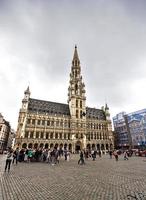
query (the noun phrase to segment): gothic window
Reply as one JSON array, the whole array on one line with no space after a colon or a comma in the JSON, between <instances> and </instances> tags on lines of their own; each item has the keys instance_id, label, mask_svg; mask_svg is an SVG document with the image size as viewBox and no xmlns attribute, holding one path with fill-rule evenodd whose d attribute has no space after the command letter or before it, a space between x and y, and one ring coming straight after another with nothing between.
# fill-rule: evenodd
<instances>
[{"instance_id":1,"label":"gothic window","mask_svg":"<svg viewBox=\"0 0 146 200\"><path fill-rule=\"evenodd\" d=\"M53 139L53 133L51 131L50 135L50 139Z\"/></svg>"},{"instance_id":2,"label":"gothic window","mask_svg":"<svg viewBox=\"0 0 146 200\"><path fill-rule=\"evenodd\" d=\"M78 110L76 110L76 118L78 118Z\"/></svg>"},{"instance_id":3,"label":"gothic window","mask_svg":"<svg viewBox=\"0 0 146 200\"><path fill-rule=\"evenodd\" d=\"M83 138L83 134L81 132L81 138Z\"/></svg>"},{"instance_id":4,"label":"gothic window","mask_svg":"<svg viewBox=\"0 0 146 200\"><path fill-rule=\"evenodd\" d=\"M51 126L54 126L54 121L51 121Z\"/></svg>"},{"instance_id":5,"label":"gothic window","mask_svg":"<svg viewBox=\"0 0 146 200\"><path fill-rule=\"evenodd\" d=\"M38 120L37 123L39 126L41 121L39 120Z\"/></svg>"},{"instance_id":6,"label":"gothic window","mask_svg":"<svg viewBox=\"0 0 146 200\"><path fill-rule=\"evenodd\" d=\"M80 101L80 108L82 108L82 101Z\"/></svg>"},{"instance_id":7,"label":"gothic window","mask_svg":"<svg viewBox=\"0 0 146 200\"><path fill-rule=\"evenodd\" d=\"M35 119L32 119L32 124L35 124Z\"/></svg>"},{"instance_id":8,"label":"gothic window","mask_svg":"<svg viewBox=\"0 0 146 200\"><path fill-rule=\"evenodd\" d=\"M96 133L94 133L94 139L96 139Z\"/></svg>"},{"instance_id":9,"label":"gothic window","mask_svg":"<svg viewBox=\"0 0 146 200\"><path fill-rule=\"evenodd\" d=\"M59 133L59 136L61 140L62 138L62 133Z\"/></svg>"},{"instance_id":10,"label":"gothic window","mask_svg":"<svg viewBox=\"0 0 146 200\"><path fill-rule=\"evenodd\" d=\"M93 139L93 133L91 133L91 139Z\"/></svg>"},{"instance_id":11,"label":"gothic window","mask_svg":"<svg viewBox=\"0 0 146 200\"><path fill-rule=\"evenodd\" d=\"M39 132L36 132L36 138L39 138Z\"/></svg>"},{"instance_id":12,"label":"gothic window","mask_svg":"<svg viewBox=\"0 0 146 200\"><path fill-rule=\"evenodd\" d=\"M46 133L46 139L48 139L48 135L50 134Z\"/></svg>"},{"instance_id":13,"label":"gothic window","mask_svg":"<svg viewBox=\"0 0 146 200\"><path fill-rule=\"evenodd\" d=\"M30 119L28 119L27 122L27 124L30 124Z\"/></svg>"},{"instance_id":14,"label":"gothic window","mask_svg":"<svg viewBox=\"0 0 146 200\"><path fill-rule=\"evenodd\" d=\"M70 140L70 133L68 133L68 140Z\"/></svg>"},{"instance_id":15,"label":"gothic window","mask_svg":"<svg viewBox=\"0 0 146 200\"><path fill-rule=\"evenodd\" d=\"M45 120L42 120L42 125L45 125Z\"/></svg>"},{"instance_id":16,"label":"gothic window","mask_svg":"<svg viewBox=\"0 0 146 200\"><path fill-rule=\"evenodd\" d=\"M99 129L101 129L101 125L99 123Z\"/></svg>"},{"instance_id":17,"label":"gothic window","mask_svg":"<svg viewBox=\"0 0 146 200\"><path fill-rule=\"evenodd\" d=\"M55 133L55 139L58 139L58 133Z\"/></svg>"},{"instance_id":18,"label":"gothic window","mask_svg":"<svg viewBox=\"0 0 146 200\"><path fill-rule=\"evenodd\" d=\"M76 107L78 107L78 100L76 100Z\"/></svg>"},{"instance_id":19,"label":"gothic window","mask_svg":"<svg viewBox=\"0 0 146 200\"><path fill-rule=\"evenodd\" d=\"M29 134L28 130L26 133L25 131L25 138L28 138L28 132Z\"/></svg>"},{"instance_id":20,"label":"gothic window","mask_svg":"<svg viewBox=\"0 0 146 200\"><path fill-rule=\"evenodd\" d=\"M30 138L33 138L33 132L30 133Z\"/></svg>"},{"instance_id":21,"label":"gothic window","mask_svg":"<svg viewBox=\"0 0 146 200\"><path fill-rule=\"evenodd\" d=\"M76 138L78 139L78 134L76 134Z\"/></svg>"},{"instance_id":22,"label":"gothic window","mask_svg":"<svg viewBox=\"0 0 146 200\"><path fill-rule=\"evenodd\" d=\"M42 139L44 135L42 131L41 133L41 137Z\"/></svg>"},{"instance_id":23,"label":"gothic window","mask_svg":"<svg viewBox=\"0 0 146 200\"><path fill-rule=\"evenodd\" d=\"M66 139L66 133L64 133L64 139Z\"/></svg>"},{"instance_id":24,"label":"gothic window","mask_svg":"<svg viewBox=\"0 0 146 200\"><path fill-rule=\"evenodd\" d=\"M91 124L91 130L92 128L92 122Z\"/></svg>"},{"instance_id":25,"label":"gothic window","mask_svg":"<svg viewBox=\"0 0 146 200\"><path fill-rule=\"evenodd\" d=\"M99 139L99 136L97 132L97 139Z\"/></svg>"},{"instance_id":26,"label":"gothic window","mask_svg":"<svg viewBox=\"0 0 146 200\"><path fill-rule=\"evenodd\" d=\"M80 117L82 120L83 115L82 111L80 111Z\"/></svg>"},{"instance_id":27,"label":"gothic window","mask_svg":"<svg viewBox=\"0 0 146 200\"><path fill-rule=\"evenodd\" d=\"M77 94L78 89L78 85L76 83L75 88L75 94Z\"/></svg>"}]
</instances>

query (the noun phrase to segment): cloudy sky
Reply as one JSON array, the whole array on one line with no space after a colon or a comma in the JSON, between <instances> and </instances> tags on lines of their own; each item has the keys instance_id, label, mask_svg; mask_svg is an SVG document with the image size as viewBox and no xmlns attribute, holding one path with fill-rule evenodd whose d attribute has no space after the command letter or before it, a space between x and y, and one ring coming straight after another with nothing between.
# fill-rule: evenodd
<instances>
[{"instance_id":1,"label":"cloudy sky","mask_svg":"<svg viewBox=\"0 0 146 200\"><path fill-rule=\"evenodd\" d=\"M132 112L141 109L146 108L146 15L146 1L144 0L86 0L26 0L0 0L0 111L3 115L11 124L15 130L17 126L18 115L25 89L30 85L31 97L35 98L63 103L67 103L67 91L69 84L69 75L71 68L71 64L75 43L78 47L78 51L81 63L83 79L86 87L87 106L99 108L107 102L109 106L112 117L120 111Z\"/></svg>"}]
</instances>

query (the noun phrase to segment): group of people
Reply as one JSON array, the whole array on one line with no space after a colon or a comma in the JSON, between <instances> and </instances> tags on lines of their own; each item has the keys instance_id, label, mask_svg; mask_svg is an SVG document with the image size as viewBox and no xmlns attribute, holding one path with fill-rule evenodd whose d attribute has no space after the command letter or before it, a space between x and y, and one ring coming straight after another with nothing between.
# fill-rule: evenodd
<instances>
[{"instance_id":1,"label":"group of people","mask_svg":"<svg viewBox=\"0 0 146 200\"><path fill-rule=\"evenodd\" d=\"M64 160L67 161L71 160L70 159L70 153L67 149L63 149L65 150L55 148L49 149L30 149L32 148L26 149L21 149L19 152L19 148L16 148L16 150L8 149L6 160L5 169L5 173L8 168L8 173L10 170L11 163L14 164L15 162L17 166L18 161L21 162L28 162L28 163L33 161L37 162L42 161L42 162L46 162L53 165L58 164L59 164L59 162L60 158L64 156Z\"/></svg>"},{"instance_id":2,"label":"group of people","mask_svg":"<svg viewBox=\"0 0 146 200\"><path fill-rule=\"evenodd\" d=\"M97 156L98 154L100 158L102 156L102 152L99 150L100 151L94 150L90 150L92 151L86 150L82 151L82 149L79 154L80 156L78 162L78 164L85 164L85 159L88 159L89 157L92 158L92 159L94 162ZM112 151L114 150L109 150L109 152L108 152L111 160L113 156L114 158L115 156L115 160L117 161L119 160L119 156L121 153L120 151L116 150ZM129 151L130 150L127 150L123 151L123 154L124 160L128 160L128 157L131 157L133 152Z\"/></svg>"},{"instance_id":3,"label":"group of people","mask_svg":"<svg viewBox=\"0 0 146 200\"><path fill-rule=\"evenodd\" d=\"M21 162L29 162L27 163L34 161L38 162L39 161L46 162L53 165L58 164L59 164L59 162L60 158L64 156L64 160L67 161L71 160L70 159L70 152L66 149L58 149L54 147L55 148L47 149L41 149L43 148L37 149L30 149L32 148L27 149L23 149L19 150L19 148L17 148L13 151L12 149L9 149L7 155L5 167L5 172L8 168L8 173L10 170L11 163L16 163L17 166L18 161ZM102 153L99 149L98 151L93 149L91 150L87 149L85 150L81 150L79 153L79 157L78 164L85 164L85 159L91 158L94 162L97 156L97 154L100 158L102 155ZM113 150L115 151L109 150L109 155L111 160L113 155L114 156L116 161L118 161L119 155L119 151L115 150ZM124 160L128 160L128 156L129 158L132 154L132 153L126 150L123 153L124 157Z\"/></svg>"}]
</instances>

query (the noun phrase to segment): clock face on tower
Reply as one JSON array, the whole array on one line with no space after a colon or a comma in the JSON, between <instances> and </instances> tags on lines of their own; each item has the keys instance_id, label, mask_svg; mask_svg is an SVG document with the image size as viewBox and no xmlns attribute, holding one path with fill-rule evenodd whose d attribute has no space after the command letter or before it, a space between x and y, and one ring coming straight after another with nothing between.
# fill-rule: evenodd
<instances>
[{"instance_id":1,"label":"clock face on tower","mask_svg":"<svg viewBox=\"0 0 146 200\"><path fill-rule=\"evenodd\" d=\"M25 109L26 108L26 104L23 104L23 108Z\"/></svg>"}]
</instances>

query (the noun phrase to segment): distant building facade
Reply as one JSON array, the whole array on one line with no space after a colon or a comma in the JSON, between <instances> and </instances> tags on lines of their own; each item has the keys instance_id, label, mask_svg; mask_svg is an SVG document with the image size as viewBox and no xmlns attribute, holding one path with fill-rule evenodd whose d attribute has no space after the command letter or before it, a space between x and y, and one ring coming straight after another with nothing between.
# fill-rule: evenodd
<instances>
[{"instance_id":1,"label":"distant building facade","mask_svg":"<svg viewBox=\"0 0 146 200\"><path fill-rule=\"evenodd\" d=\"M129 147L138 148L138 147L146 145L146 109L142 109L144 110L141 110L127 114L124 112L117 114L113 119L113 121L115 132L117 136L117 145L115 145L119 148L124 147Z\"/></svg>"},{"instance_id":2,"label":"distant building facade","mask_svg":"<svg viewBox=\"0 0 146 200\"><path fill-rule=\"evenodd\" d=\"M2 151L6 149L7 148L8 140L11 129L11 127L8 121L5 120L1 113L0 114L0 151Z\"/></svg>"},{"instance_id":3,"label":"distant building facade","mask_svg":"<svg viewBox=\"0 0 146 200\"><path fill-rule=\"evenodd\" d=\"M15 138L16 134L14 129L11 129L10 133L9 134L7 146L9 148L14 148Z\"/></svg>"},{"instance_id":4,"label":"distant building facade","mask_svg":"<svg viewBox=\"0 0 146 200\"><path fill-rule=\"evenodd\" d=\"M86 96L85 85L82 79L80 61L78 56L77 47L75 47L72 63L70 77L68 92L68 104L64 104L60 103L41 100L30 98L30 91L28 87L24 94L24 97L22 101L22 106L19 113L18 126L16 136L15 146L18 146L22 148L50 148L54 147L68 149L73 152L80 150L85 148L92 149L92 148L104 151L108 150L113 147L113 138L111 122L109 110L107 104L101 109L91 108L86 106Z\"/></svg>"}]
</instances>

